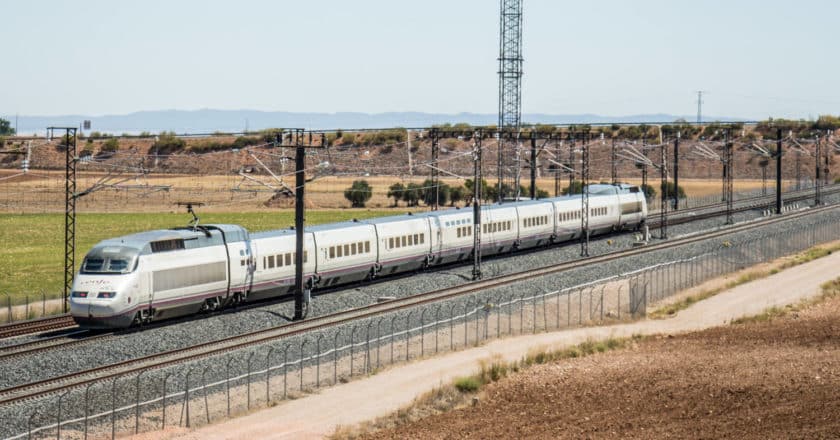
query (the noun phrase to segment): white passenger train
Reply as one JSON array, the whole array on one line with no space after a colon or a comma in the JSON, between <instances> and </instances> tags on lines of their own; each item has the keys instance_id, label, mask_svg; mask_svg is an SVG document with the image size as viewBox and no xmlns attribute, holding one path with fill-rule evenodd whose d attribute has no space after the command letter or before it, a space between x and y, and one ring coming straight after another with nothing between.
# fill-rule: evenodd
<instances>
[{"instance_id":1,"label":"white passenger train","mask_svg":"<svg viewBox=\"0 0 840 440\"><path fill-rule=\"evenodd\" d=\"M208 225L195 228L150 231L102 241L86 255L74 283L70 300L72 317L84 328L115 328L218 309L233 304L286 294L294 289L295 231L288 229L249 234L243 227L235 225ZM473 253L473 209L455 209L322 225L305 228L303 280L314 290L469 259ZM578 195L481 207L481 255L491 255L576 239L581 236L581 201ZM623 185L590 185L589 220L590 235L637 228L646 220L647 210L644 195L637 186Z\"/></svg>"}]
</instances>

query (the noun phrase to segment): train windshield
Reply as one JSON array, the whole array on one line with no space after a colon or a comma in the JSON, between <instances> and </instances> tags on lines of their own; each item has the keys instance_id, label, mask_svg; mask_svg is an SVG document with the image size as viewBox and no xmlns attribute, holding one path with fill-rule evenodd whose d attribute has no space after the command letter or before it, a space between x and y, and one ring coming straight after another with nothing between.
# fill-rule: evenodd
<instances>
[{"instance_id":1,"label":"train windshield","mask_svg":"<svg viewBox=\"0 0 840 440\"><path fill-rule=\"evenodd\" d=\"M85 274L123 274L132 272L135 269L139 250L133 248L121 246L104 246L92 249L86 256L82 265L80 273Z\"/></svg>"}]
</instances>

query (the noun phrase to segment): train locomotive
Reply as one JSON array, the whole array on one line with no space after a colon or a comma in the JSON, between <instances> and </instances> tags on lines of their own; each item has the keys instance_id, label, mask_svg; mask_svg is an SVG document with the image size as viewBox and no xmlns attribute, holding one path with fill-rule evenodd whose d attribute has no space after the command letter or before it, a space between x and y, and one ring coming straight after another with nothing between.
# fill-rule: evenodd
<instances>
[{"instance_id":1,"label":"train locomotive","mask_svg":"<svg viewBox=\"0 0 840 440\"><path fill-rule=\"evenodd\" d=\"M144 323L215 310L246 302L284 295L294 290L295 254L295 230L288 229L251 233L239 225L216 224L144 232L101 241L88 252L74 281L70 299L71 315L82 328L123 328ZM303 273L306 286L316 290L466 260L472 257L474 233L472 209L452 209L306 227L304 237ZM581 236L581 195L575 195L481 207L481 255L499 254L572 240ZM644 194L637 185L589 185L589 227L591 235L639 228L646 221L647 209Z\"/></svg>"}]
</instances>

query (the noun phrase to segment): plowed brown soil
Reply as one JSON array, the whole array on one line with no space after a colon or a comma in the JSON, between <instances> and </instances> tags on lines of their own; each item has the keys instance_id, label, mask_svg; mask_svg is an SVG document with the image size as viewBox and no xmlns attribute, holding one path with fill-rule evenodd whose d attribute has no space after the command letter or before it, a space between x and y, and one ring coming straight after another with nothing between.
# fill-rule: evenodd
<instances>
[{"instance_id":1,"label":"plowed brown soil","mask_svg":"<svg viewBox=\"0 0 840 440\"><path fill-rule=\"evenodd\" d=\"M737 438L764 439L787 438L840 438L840 297L768 322L725 326L674 337L663 336L646 340L626 350L537 366L485 388L477 404L396 428L367 435L368 439L413 438L451 439L474 438L639 438Z\"/></svg>"}]
</instances>

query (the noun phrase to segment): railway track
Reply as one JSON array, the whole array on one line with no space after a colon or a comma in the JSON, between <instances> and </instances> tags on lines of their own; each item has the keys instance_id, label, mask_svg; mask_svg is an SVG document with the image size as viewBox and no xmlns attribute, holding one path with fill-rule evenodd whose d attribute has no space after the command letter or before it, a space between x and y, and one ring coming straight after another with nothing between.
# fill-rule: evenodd
<instances>
[{"instance_id":1,"label":"railway track","mask_svg":"<svg viewBox=\"0 0 840 440\"><path fill-rule=\"evenodd\" d=\"M7 324L0 326L0 339L48 331L62 329L75 326L77 325L68 313L59 315Z\"/></svg>"},{"instance_id":2,"label":"railway track","mask_svg":"<svg viewBox=\"0 0 840 440\"><path fill-rule=\"evenodd\" d=\"M208 357L297 335L316 330L320 330L358 320L394 312L409 308L465 295L491 288L510 284L536 277L554 274L592 264L600 263L689 244L776 223L836 209L836 206L825 206L745 223L705 234L691 236L647 246L547 266L534 270L499 276L448 288L416 295L384 303L379 303L274 327L180 349L169 351L99 367L84 371L0 390L0 405L37 398L95 382Z\"/></svg>"},{"instance_id":3,"label":"railway track","mask_svg":"<svg viewBox=\"0 0 840 440\"><path fill-rule=\"evenodd\" d=\"M93 335L88 337L84 337L91 332L87 330L79 329L64 334L40 339L19 344L11 345L0 348L0 362L13 358L36 354L42 352L58 348L64 348L80 344L92 342L94 340L110 334ZM81 339L68 339L71 337L81 337Z\"/></svg>"}]
</instances>

